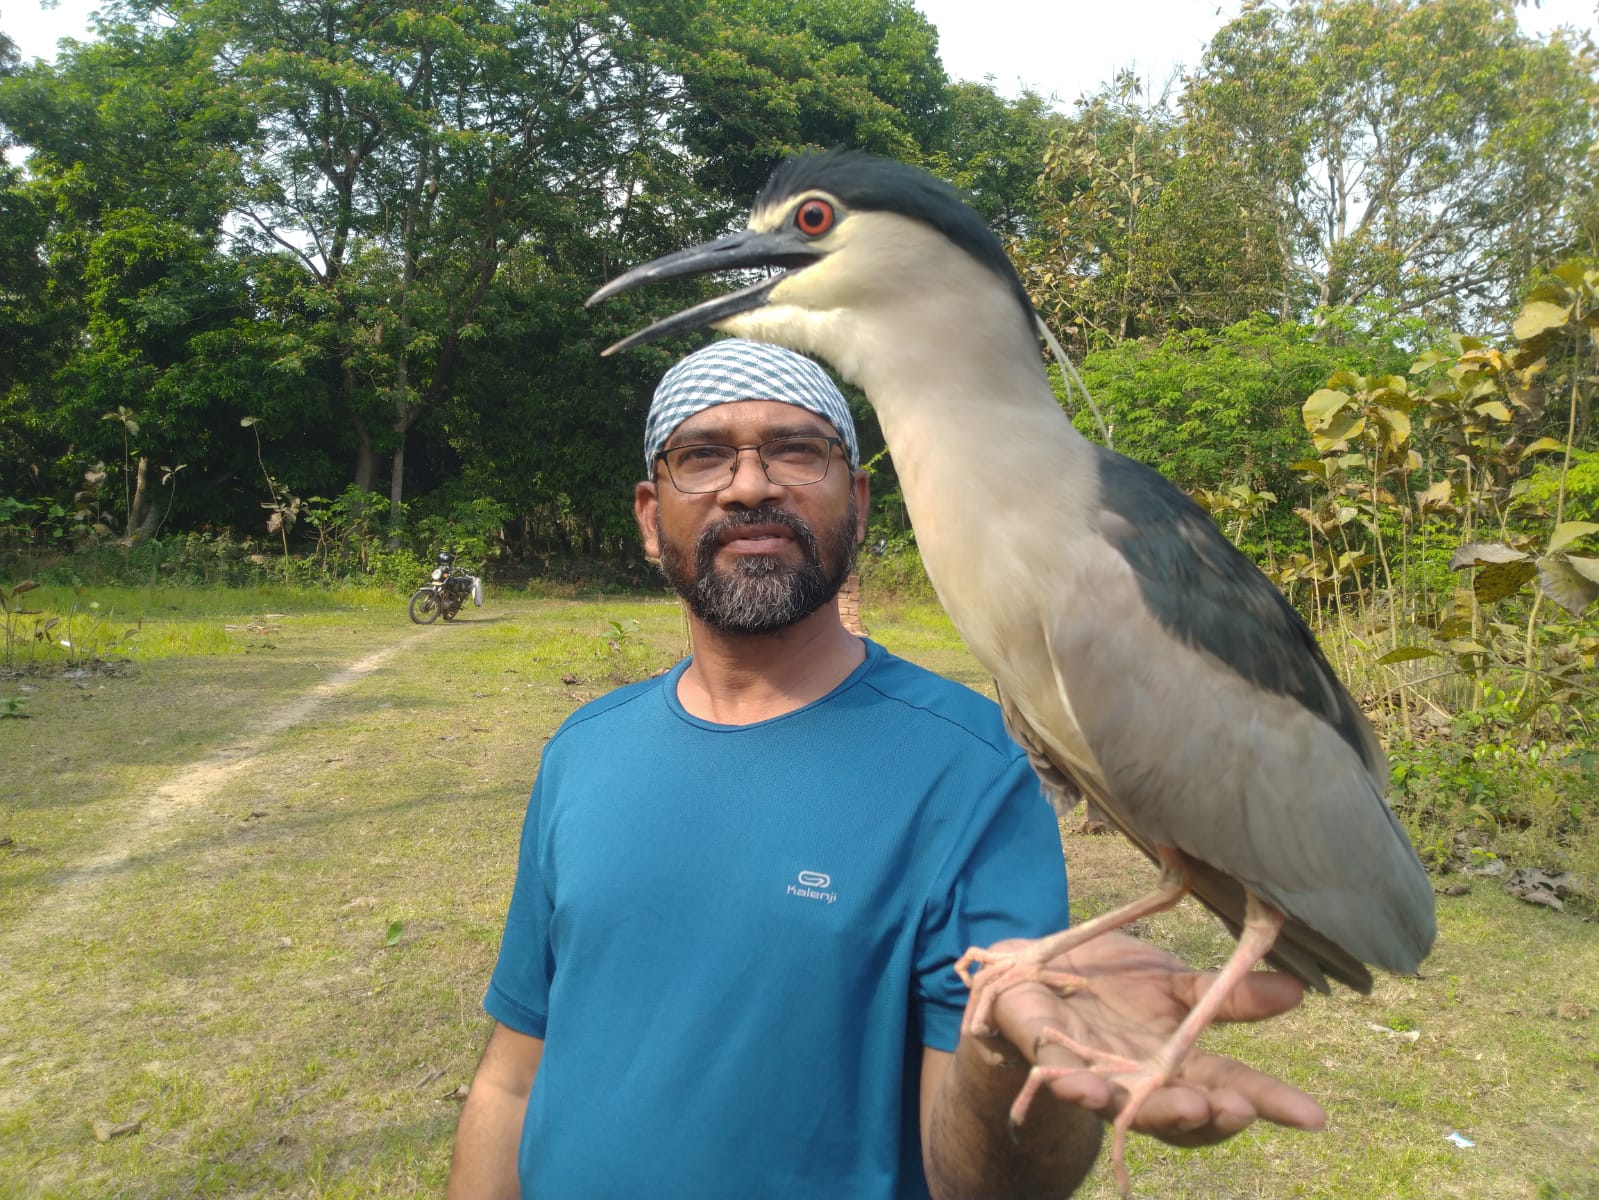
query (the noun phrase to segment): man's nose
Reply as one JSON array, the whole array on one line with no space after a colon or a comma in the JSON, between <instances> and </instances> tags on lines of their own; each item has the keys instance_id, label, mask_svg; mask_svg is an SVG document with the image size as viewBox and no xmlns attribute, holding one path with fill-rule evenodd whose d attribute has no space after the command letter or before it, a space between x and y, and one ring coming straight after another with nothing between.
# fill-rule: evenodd
<instances>
[{"instance_id":1,"label":"man's nose","mask_svg":"<svg viewBox=\"0 0 1599 1200\"><path fill-rule=\"evenodd\" d=\"M757 447L740 447L737 451L737 456L733 478L719 494L719 499L725 503L735 503L751 508L757 507L780 494L783 488L770 482Z\"/></svg>"}]
</instances>

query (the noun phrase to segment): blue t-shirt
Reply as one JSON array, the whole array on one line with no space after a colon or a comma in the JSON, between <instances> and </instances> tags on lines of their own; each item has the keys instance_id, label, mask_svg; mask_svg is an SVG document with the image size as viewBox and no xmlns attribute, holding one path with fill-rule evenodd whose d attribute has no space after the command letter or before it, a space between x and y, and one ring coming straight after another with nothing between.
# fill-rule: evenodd
<instances>
[{"instance_id":1,"label":"blue t-shirt","mask_svg":"<svg viewBox=\"0 0 1599 1200\"><path fill-rule=\"evenodd\" d=\"M676 697L684 662L666 676L621 689L576 711L547 743L524 828L518 875L485 1009L502 1024L546 1041L524 1126L519 1162L523 1196L551 1200L608 1200L636 1196L709 1200L802 1196L882 1200L925 1198L917 1113L921 1047L954 1050L967 992L951 967L968 946L1055 931L1068 923L1065 873L1053 811L992 702L867 643L866 661L824 699L755 726L719 726L688 715Z\"/></svg>"}]
</instances>

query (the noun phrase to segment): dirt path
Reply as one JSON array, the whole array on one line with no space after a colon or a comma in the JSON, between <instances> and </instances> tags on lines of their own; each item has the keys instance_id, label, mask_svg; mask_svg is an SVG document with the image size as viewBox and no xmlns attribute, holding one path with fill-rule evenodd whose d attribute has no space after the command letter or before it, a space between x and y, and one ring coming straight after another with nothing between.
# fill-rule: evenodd
<instances>
[{"instance_id":1,"label":"dirt path","mask_svg":"<svg viewBox=\"0 0 1599 1200\"><path fill-rule=\"evenodd\" d=\"M210 752L143 796L133 799L128 817L107 830L103 849L69 866L56 886L14 927L27 930L30 941L51 930L64 928L98 893L105 880L128 861L158 843L180 815L213 797L234 779L249 770L260 755L282 734L312 719L329 702L439 630L435 627L415 632L340 669L293 700L252 719L248 735Z\"/></svg>"}]
</instances>

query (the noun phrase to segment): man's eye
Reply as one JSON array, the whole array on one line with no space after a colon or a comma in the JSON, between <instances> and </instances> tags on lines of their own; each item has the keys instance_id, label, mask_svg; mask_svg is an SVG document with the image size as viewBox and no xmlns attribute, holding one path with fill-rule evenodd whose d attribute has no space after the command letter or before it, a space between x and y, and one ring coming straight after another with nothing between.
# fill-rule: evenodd
<instances>
[{"instance_id":1,"label":"man's eye","mask_svg":"<svg viewBox=\"0 0 1599 1200\"><path fill-rule=\"evenodd\" d=\"M727 447L712 445L686 447L677 453L677 462L686 465L700 465L720 463L726 460L729 452Z\"/></svg>"},{"instance_id":2,"label":"man's eye","mask_svg":"<svg viewBox=\"0 0 1599 1200\"><path fill-rule=\"evenodd\" d=\"M768 443L764 453L768 459L779 459L786 462L813 462L822 457L826 444L812 439L798 439Z\"/></svg>"}]
</instances>

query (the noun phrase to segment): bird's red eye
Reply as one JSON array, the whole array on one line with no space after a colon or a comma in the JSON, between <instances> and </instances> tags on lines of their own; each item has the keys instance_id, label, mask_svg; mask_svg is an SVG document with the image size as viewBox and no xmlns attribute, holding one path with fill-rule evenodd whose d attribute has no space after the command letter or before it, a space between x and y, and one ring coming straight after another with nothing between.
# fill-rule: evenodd
<instances>
[{"instance_id":1,"label":"bird's red eye","mask_svg":"<svg viewBox=\"0 0 1599 1200\"><path fill-rule=\"evenodd\" d=\"M826 233L835 223L836 215L834 207L825 200L812 199L804 202L797 210L794 217L795 227L808 236L815 237Z\"/></svg>"}]
</instances>

